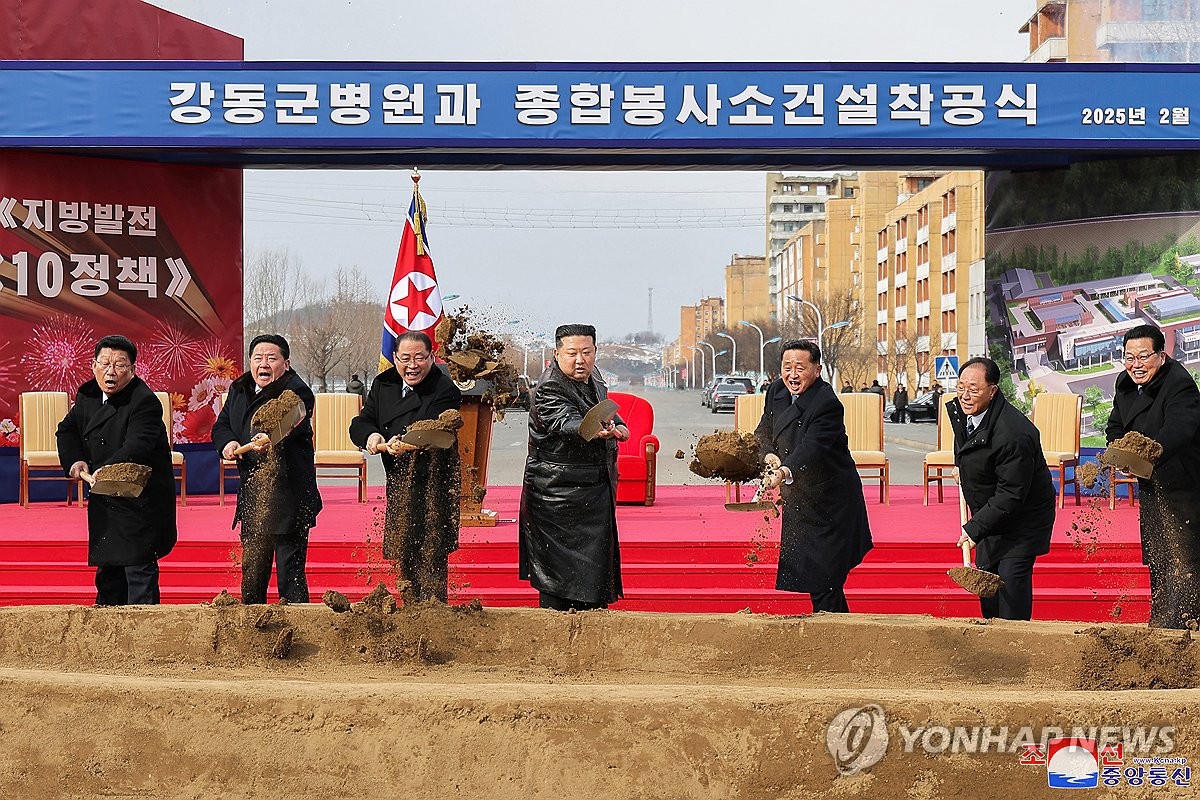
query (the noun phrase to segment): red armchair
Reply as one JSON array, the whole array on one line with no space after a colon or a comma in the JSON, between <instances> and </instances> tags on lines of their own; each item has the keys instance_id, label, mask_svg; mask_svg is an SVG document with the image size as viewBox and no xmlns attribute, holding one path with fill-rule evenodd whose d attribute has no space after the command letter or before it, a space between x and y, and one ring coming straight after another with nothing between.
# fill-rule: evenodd
<instances>
[{"instance_id":1,"label":"red armchair","mask_svg":"<svg viewBox=\"0 0 1200 800\"><path fill-rule=\"evenodd\" d=\"M656 460L660 444L653 432L654 413L652 405L646 399L630 394L611 391L607 396L618 404L620 417L625 421L630 431L630 437L627 441L619 443L617 465L618 474L617 503L653 505L655 499L656 479Z\"/></svg>"}]
</instances>

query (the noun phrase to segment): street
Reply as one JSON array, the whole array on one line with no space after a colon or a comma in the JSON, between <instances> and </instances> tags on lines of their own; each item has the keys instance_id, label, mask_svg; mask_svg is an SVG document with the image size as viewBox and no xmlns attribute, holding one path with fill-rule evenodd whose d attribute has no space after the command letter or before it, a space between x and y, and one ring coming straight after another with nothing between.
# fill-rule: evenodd
<instances>
[{"instance_id":1,"label":"street","mask_svg":"<svg viewBox=\"0 0 1200 800\"><path fill-rule=\"evenodd\" d=\"M655 433L661 445L657 466L659 485L699 484L709 482L691 473L687 468L696 441L702 436L715 431L732 429L734 416L730 411L714 414L700 404L700 392L696 390L667 390L622 386L613 390L633 393L644 397L653 405L655 412ZM893 485L921 485L924 454L936 448L936 426L931 423L896 424L885 422L885 449L890 461L890 477ZM519 485L522 479L527 447L527 414L523 411L505 411L503 420L495 422L489 464L488 483L496 486ZM382 486L384 479L379 457L368 456L368 483L373 486ZM684 459L674 458L678 450L683 450Z\"/></svg>"}]
</instances>

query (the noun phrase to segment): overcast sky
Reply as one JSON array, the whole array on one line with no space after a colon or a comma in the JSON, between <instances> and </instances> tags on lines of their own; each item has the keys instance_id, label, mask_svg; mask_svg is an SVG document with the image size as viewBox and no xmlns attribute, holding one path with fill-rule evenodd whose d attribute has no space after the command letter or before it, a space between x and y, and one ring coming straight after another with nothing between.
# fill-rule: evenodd
<instances>
[{"instance_id":1,"label":"overcast sky","mask_svg":"<svg viewBox=\"0 0 1200 800\"><path fill-rule=\"evenodd\" d=\"M1037 5L1035 0L834 0L744 0L740 3L666 0L609 0L603 4L539 0L220 0L154 0L158 6L242 37L247 60L714 62L1021 61L1028 39L1016 31ZM733 254L763 255L765 174L760 172L423 172L421 189L429 208L428 234L441 288L537 334L567 321L596 323L602 337L618 337L647 327L647 289L654 288L653 328L671 340L678 335L679 306L724 293L723 267ZM341 265L361 267L383 291L391 278L398 239L411 193L407 170L254 170L246 173L246 255L286 245L313 274ZM639 208L658 227L631 229L593 227L613 208ZM714 221L696 229L685 222L696 208ZM547 208L556 210L554 223L544 221Z\"/></svg>"}]
</instances>

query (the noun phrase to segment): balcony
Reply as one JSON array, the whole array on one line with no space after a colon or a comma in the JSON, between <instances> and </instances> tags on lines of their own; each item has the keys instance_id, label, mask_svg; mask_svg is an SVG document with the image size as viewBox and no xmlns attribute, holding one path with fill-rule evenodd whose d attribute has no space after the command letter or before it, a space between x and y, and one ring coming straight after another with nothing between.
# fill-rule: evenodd
<instances>
[{"instance_id":1,"label":"balcony","mask_svg":"<svg viewBox=\"0 0 1200 800\"><path fill-rule=\"evenodd\" d=\"M889 289L889 282L887 278L883 278L878 280L877 281L876 292L877 296L879 294L886 293Z\"/></svg>"},{"instance_id":2,"label":"balcony","mask_svg":"<svg viewBox=\"0 0 1200 800\"><path fill-rule=\"evenodd\" d=\"M930 274L930 266L928 262L916 265L915 277L914 279L918 281L929 278Z\"/></svg>"},{"instance_id":3,"label":"balcony","mask_svg":"<svg viewBox=\"0 0 1200 800\"><path fill-rule=\"evenodd\" d=\"M876 263L879 264L885 263L888 259L888 250L887 246L877 249Z\"/></svg>"},{"instance_id":4,"label":"balcony","mask_svg":"<svg viewBox=\"0 0 1200 800\"><path fill-rule=\"evenodd\" d=\"M1062 62L1067 60L1067 40L1063 37L1049 37L1038 47L1024 59L1027 63L1034 63Z\"/></svg>"},{"instance_id":5,"label":"balcony","mask_svg":"<svg viewBox=\"0 0 1200 800\"><path fill-rule=\"evenodd\" d=\"M943 294L941 298L941 309L945 310L956 309L957 307L957 294L953 292L949 293Z\"/></svg>"},{"instance_id":6,"label":"balcony","mask_svg":"<svg viewBox=\"0 0 1200 800\"><path fill-rule=\"evenodd\" d=\"M902 238L896 241L895 247L895 251L897 254L904 253L908 251L908 243L907 238Z\"/></svg>"},{"instance_id":7,"label":"balcony","mask_svg":"<svg viewBox=\"0 0 1200 800\"><path fill-rule=\"evenodd\" d=\"M956 212L951 212L941 219L941 232L943 233L956 229Z\"/></svg>"},{"instance_id":8,"label":"balcony","mask_svg":"<svg viewBox=\"0 0 1200 800\"><path fill-rule=\"evenodd\" d=\"M919 245L927 243L929 239L929 226L925 225L917 229L916 234L916 245Z\"/></svg>"},{"instance_id":9,"label":"balcony","mask_svg":"<svg viewBox=\"0 0 1200 800\"><path fill-rule=\"evenodd\" d=\"M885 339L877 341L877 355L881 355L884 356L888 355L889 348L888 347L888 339Z\"/></svg>"},{"instance_id":10,"label":"balcony","mask_svg":"<svg viewBox=\"0 0 1200 800\"><path fill-rule=\"evenodd\" d=\"M956 268L957 264L957 252L945 254L941 258L941 272L947 272Z\"/></svg>"},{"instance_id":11,"label":"balcony","mask_svg":"<svg viewBox=\"0 0 1200 800\"><path fill-rule=\"evenodd\" d=\"M928 353L930 350L930 337L927 335L923 336L919 336L916 343L916 352L921 353Z\"/></svg>"},{"instance_id":12,"label":"balcony","mask_svg":"<svg viewBox=\"0 0 1200 800\"><path fill-rule=\"evenodd\" d=\"M888 309L885 308L877 310L876 325L882 324L886 324L888 321Z\"/></svg>"},{"instance_id":13,"label":"balcony","mask_svg":"<svg viewBox=\"0 0 1200 800\"><path fill-rule=\"evenodd\" d=\"M915 303L914 312L916 318L928 317L930 314L930 301L928 300Z\"/></svg>"},{"instance_id":14,"label":"balcony","mask_svg":"<svg viewBox=\"0 0 1200 800\"><path fill-rule=\"evenodd\" d=\"M1200 21L1190 20L1171 20L1169 21L1129 21L1109 22L1098 27L1096 34L1096 45L1098 49L1124 44L1159 44L1182 43L1200 43Z\"/></svg>"},{"instance_id":15,"label":"balcony","mask_svg":"<svg viewBox=\"0 0 1200 800\"><path fill-rule=\"evenodd\" d=\"M905 286L908 284L908 272L899 273L895 276L894 285L897 288Z\"/></svg>"}]
</instances>

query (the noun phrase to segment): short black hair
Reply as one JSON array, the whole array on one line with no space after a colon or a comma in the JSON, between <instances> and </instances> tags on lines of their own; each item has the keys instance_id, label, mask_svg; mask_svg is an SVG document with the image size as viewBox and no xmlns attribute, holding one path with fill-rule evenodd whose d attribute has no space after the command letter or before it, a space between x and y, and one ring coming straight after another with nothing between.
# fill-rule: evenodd
<instances>
[{"instance_id":1,"label":"short black hair","mask_svg":"<svg viewBox=\"0 0 1200 800\"><path fill-rule=\"evenodd\" d=\"M393 352L398 351L400 344L406 341L418 342L423 345L426 350L432 351L433 347L433 343L430 337L422 331L406 331L398 336L396 342Z\"/></svg>"},{"instance_id":2,"label":"short black hair","mask_svg":"<svg viewBox=\"0 0 1200 800\"><path fill-rule=\"evenodd\" d=\"M1129 330L1124 334L1123 341L1123 345L1127 345L1130 340L1147 338L1152 340L1154 352L1159 352L1165 350L1165 337L1160 328L1150 324L1141 324Z\"/></svg>"},{"instance_id":3,"label":"short black hair","mask_svg":"<svg viewBox=\"0 0 1200 800\"><path fill-rule=\"evenodd\" d=\"M575 336L586 336L591 338L594 346L596 339L596 330L594 326L586 324L566 324L558 327L555 332L555 346L556 348L561 346L563 338Z\"/></svg>"},{"instance_id":4,"label":"short black hair","mask_svg":"<svg viewBox=\"0 0 1200 800\"><path fill-rule=\"evenodd\" d=\"M131 340L122 335L105 335L96 345L94 351L94 359L98 358L99 354L102 349L108 349L124 351L129 357L131 363L136 363L137 353L137 348Z\"/></svg>"},{"instance_id":5,"label":"short black hair","mask_svg":"<svg viewBox=\"0 0 1200 800\"><path fill-rule=\"evenodd\" d=\"M959 373L960 376L967 368L975 365L979 365L983 367L985 372L985 382L989 385L995 386L999 384L1000 378L1000 372L998 364L992 359L985 357L975 357L970 359L960 368Z\"/></svg>"},{"instance_id":6,"label":"short black hair","mask_svg":"<svg viewBox=\"0 0 1200 800\"><path fill-rule=\"evenodd\" d=\"M281 353L285 360L290 360L290 348L288 342L283 336L276 334L260 334L252 339L248 349L248 355L252 354L256 346L263 343L273 344L279 347Z\"/></svg>"},{"instance_id":7,"label":"short black hair","mask_svg":"<svg viewBox=\"0 0 1200 800\"><path fill-rule=\"evenodd\" d=\"M818 345L810 340L790 340L783 342L780 346L780 361L781 367L783 358L786 352L793 350L801 350L806 352L810 355L810 359L813 364L821 364L821 352Z\"/></svg>"}]
</instances>

